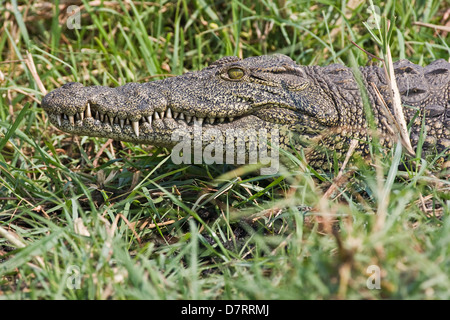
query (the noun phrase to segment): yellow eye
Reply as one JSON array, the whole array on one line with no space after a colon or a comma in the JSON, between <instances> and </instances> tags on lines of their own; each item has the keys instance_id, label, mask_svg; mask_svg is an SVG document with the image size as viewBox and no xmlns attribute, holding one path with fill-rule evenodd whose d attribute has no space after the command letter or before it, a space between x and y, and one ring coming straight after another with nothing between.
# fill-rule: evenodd
<instances>
[{"instance_id":1,"label":"yellow eye","mask_svg":"<svg viewBox=\"0 0 450 320\"><path fill-rule=\"evenodd\" d=\"M233 67L235 68L230 68L227 72L229 78L233 80L237 80L241 79L244 75L244 71L240 68Z\"/></svg>"}]
</instances>

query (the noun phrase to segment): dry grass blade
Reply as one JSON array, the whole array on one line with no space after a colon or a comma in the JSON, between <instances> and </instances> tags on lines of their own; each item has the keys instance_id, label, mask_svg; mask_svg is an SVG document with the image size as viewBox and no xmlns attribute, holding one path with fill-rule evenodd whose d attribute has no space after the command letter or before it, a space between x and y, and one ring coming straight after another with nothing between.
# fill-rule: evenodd
<instances>
[{"instance_id":1,"label":"dry grass blade","mask_svg":"<svg viewBox=\"0 0 450 320\"><path fill-rule=\"evenodd\" d=\"M80 218L76 218L74 221L74 230L76 234L83 236L89 237L91 236L90 233L87 228L84 224L82 219Z\"/></svg>"},{"instance_id":2,"label":"dry grass blade","mask_svg":"<svg viewBox=\"0 0 450 320\"><path fill-rule=\"evenodd\" d=\"M98 152L95 156L94 160L93 161L93 166L96 167L97 167L98 162L101 156L104 151L113 141L113 139L108 139L108 141L104 144L103 144Z\"/></svg>"},{"instance_id":3,"label":"dry grass blade","mask_svg":"<svg viewBox=\"0 0 450 320\"><path fill-rule=\"evenodd\" d=\"M5 229L0 226L0 237L2 237L18 248L23 248L27 246L19 239L13 234L9 232Z\"/></svg>"},{"instance_id":4,"label":"dry grass blade","mask_svg":"<svg viewBox=\"0 0 450 320\"><path fill-rule=\"evenodd\" d=\"M384 68L392 96L392 102L394 113L395 120L399 127L400 139L403 146L406 150L411 156L415 156L415 152L412 147L407 127L407 124L404 116L401 99L395 76L391 53L389 44L387 44L387 67L384 63ZM389 73L387 72L387 68L389 68Z\"/></svg>"},{"instance_id":5,"label":"dry grass blade","mask_svg":"<svg viewBox=\"0 0 450 320\"><path fill-rule=\"evenodd\" d=\"M416 25L431 28L448 32L450 32L450 26L444 26L438 25L427 23L417 21L412 24Z\"/></svg>"},{"instance_id":6,"label":"dry grass blade","mask_svg":"<svg viewBox=\"0 0 450 320\"><path fill-rule=\"evenodd\" d=\"M31 93L29 93L17 88L15 88L11 90L22 94L23 94L23 95L28 97L34 101L39 104L41 103L40 99L38 99Z\"/></svg>"},{"instance_id":7,"label":"dry grass blade","mask_svg":"<svg viewBox=\"0 0 450 320\"><path fill-rule=\"evenodd\" d=\"M409 135L406 122L403 111L401 99L395 76L391 52L389 44L386 45L387 57L387 62L360 47L355 42L351 41L351 43L364 52L372 58L383 61L385 74L390 89L392 105L394 111L394 115L391 114L387 105L377 87L372 82L371 84L383 109L384 113L388 118L393 119L398 131L402 145L410 156L415 156L415 152L412 146ZM391 127L386 123L385 123L386 127Z\"/></svg>"},{"instance_id":8,"label":"dry grass blade","mask_svg":"<svg viewBox=\"0 0 450 320\"><path fill-rule=\"evenodd\" d=\"M139 228L142 230L147 227L147 228L152 229L157 227L161 227L170 225L176 222L176 220L169 220L164 222L158 223L149 223L149 220L151 219L146 219ZM134 223L132 223L130 224L134 226ZM139 221L138 223L140 223Z\"/></svg>"},{"instance_id":9,"label":"dry grass blade","mask_svg":"<svg viewBox=\"0 0 450 320\"><path fill-rule=\"evenodd\" d=\"M362 51L372 58L380 61L382 61L384 60L375 55L364 49L354 42L355 41L350 40L350 42L360 50Z\"/></svg>"},{"instance_id":10,"label":"dry grass blade","mask_svg":"<svg viewBox=\"0 0 450 320\"><path fill-rule=\"evenodd\" d=\"M16 247L21 249L27 247L27 246L23 241L19 239L17 235L8 231L2 227L0 225L0 237L6 238L5 239ZM40 266L41 268L45 268L46 266L42 257L40 256L34 256L34 258Z\"/></svg>"},{"instance_id":11,"label":"dry grass blade","mask_svg":"<svg viewBox=\"0 0 450 320\"><path fill-rule=\"evenodd\" d=\"M344 161L342 165L338 174L333 181L332 185L327 190L319 201L317 211L322 214L318 214L315 219L322 225L322 229L325 234L331 234L333 231L333 224L336 220L334 215L332 213L328 213L328 204L329 199L336 189L341 185L347 181L349 175L352 171L348 174L344 176L344 172L346 167L358 144L358 140L352 139Z\"/></svg>"},{"instance_id":12,"label":"dry grass blade","mask_svg":"<svg viewBox=\"0 0 450 320\"><path fill-rule=\"evenodd\" d=\"M136 239L140 245L141 241L141 239L135 230L134 226L135 226L134 224L130 223L130 222L126 217L121 214L117 214L115 219L112 225L110 232L110 236L111 238L114 234L117 228L118 222L120 218L123 220L132 232L136 238Z\"/></svg>"},{"instance_id":13,"label":"dry grass blade","mask_svg":"<svg viewBox=\"0 0 450 320\"><path fill-rule=\"evenodd\" d=\"M346 179L342 179L344 171L348 163L358 144L358 140L354 139L353 138L350 144L349 149L347 152L346 157L344 161L338 174L334 180L332 184L324 194L322 198L324 199L328 199L334 191L335 191L339 184L342 184L345 180Z\"/></svg>"},{"instance_id":14,"label":"dry grass blade","mask_svg":"<svg viewBox=\"0 0 450 320\"><path fill-rule=\"evenodd\" d=\"M37 84L39 89L43 95L47 95L47 91L44 86L36 69L33 58L30 52L27 51L25 62L33 77Z\"/></svg>"}]
</instances>

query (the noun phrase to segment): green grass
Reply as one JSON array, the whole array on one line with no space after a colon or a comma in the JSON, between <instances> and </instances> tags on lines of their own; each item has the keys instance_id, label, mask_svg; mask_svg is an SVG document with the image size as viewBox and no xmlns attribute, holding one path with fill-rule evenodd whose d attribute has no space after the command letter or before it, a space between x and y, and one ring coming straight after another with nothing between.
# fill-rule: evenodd
<instances>
[{"instance_id":1,"label":"green grass","mask_svg":"<svg viewBox=\"0 0 450 320\"><path fill-rule=\"evenodd\" d=\"M368 30L363 24L372 18L366 2L351 10L344 3L299 1L182 1L154 1L152 5L141 5L138 1L94 7L83 1L80 29L69 30L66 25L67 13L63 6L48 13L37 2L1 3L0 70L5 79L0 82L0 294L5 299L386 299L450 299L450 204L448 176L430 175L434 159L424 161L406 158L397 147L382 158L375 153L371 163L360 163L357 171L347 171L331 197L323 197L337 172L320 176L310 170L302 171L282 170L273 177L258 176L257 172L243 173L237 178L226 173L236 169L230 166L172 165L167 150L128 143L114 143L103 149L106 139L68 136L50 125L38 102L42 97L37 78L48 91L70 81L111 86L161 79L167 74L180 74L188 70L198 70L224 55L250 56L283 52L304 65L339 63L351 65L351 55L360 66L368 63L367 55L352 45L350 40L377 56L382 51L374 37L388 37L387 31ZM431 29L412 25L415 21L442 24L446 4L437 0L397 4L391 1L379 5L382 15L391 18L390 48L394 59L407 58L419 65L441 58L448 59L450 50L447 38ZM380 289L369 289L367 283L372 265L380 267ZM32 54L37 73L33 73L26 64L27 50ZM413 169L412 163L423 163L419 169L398 170L400 162Z\"/></svg>"}]
</instances>

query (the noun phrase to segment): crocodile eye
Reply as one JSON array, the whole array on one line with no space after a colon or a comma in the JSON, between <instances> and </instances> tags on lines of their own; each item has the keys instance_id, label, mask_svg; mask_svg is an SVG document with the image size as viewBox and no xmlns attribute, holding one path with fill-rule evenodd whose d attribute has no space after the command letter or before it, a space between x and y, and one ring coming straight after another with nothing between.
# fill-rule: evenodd
<instances>
[{"instance_id":1,"label":"crocodile eye","mask_svg":"<svg viewBox=\"0 0 450 320\"><path fill-rule=\"evenodd\" d=\"M231 68L227 71L227 73L229 78L233 80L237 80L241 79L244 75L244 73L243 69L235 67Z\"/></svg>"}]
</instances>

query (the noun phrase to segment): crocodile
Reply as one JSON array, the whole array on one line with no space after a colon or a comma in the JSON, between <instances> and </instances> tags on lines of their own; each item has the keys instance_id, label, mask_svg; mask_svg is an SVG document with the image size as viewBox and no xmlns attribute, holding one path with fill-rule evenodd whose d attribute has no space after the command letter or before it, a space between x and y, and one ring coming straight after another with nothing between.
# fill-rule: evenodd
<instances>
[{"instance_id":1,"label":"crocodile","mask_svg":"<svg viewBox=\"0 0 450 320\"><path fill-rule=\"evenodd\" d=\"M130 83L114 88L102 86L84 86L79 83L68 83L44 96L42 106L49 116L50 122L63 131L74 134L109 138L117 140L174 148L178 141L173 139L173 132L182 129L191 137L196 128L200 127L201 133L214 128L217 138L225 139L227 130L270 130L277 128L279 146L284 149L302 151L311 167L329 169L333 161L343 161L352 140L358 141L355 152L366 158L371 152L369 146L375 129L379 144L384 149L392 148L398 139L391 92L383 69L376 66L359 67L356 73L351 68L338 64L323 66L301 66L285 55L277 54L251 57L243 59L236 57L223 57L201 70L145 83ZM425 152L436 152L445 154L444 161L448 158L450 143L450 64L441 58L423 67L404 59L394 63L394 71L401 98L404 116L409 126L410 141L415 149L418 145L421 132L426 132L422 147ZM209 144L207 139L202 144L203 149Z\"/></svg>"}]
</instances>

